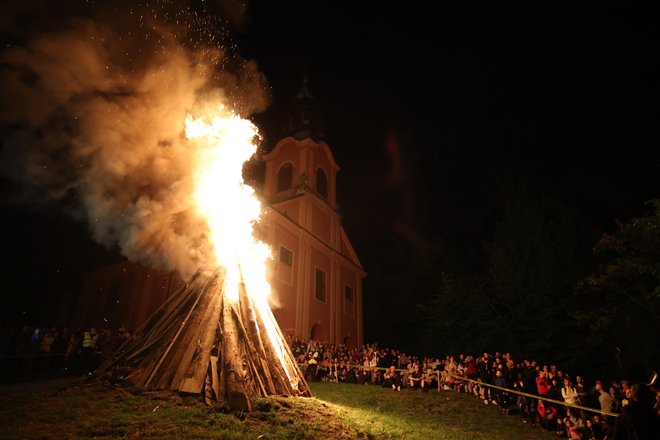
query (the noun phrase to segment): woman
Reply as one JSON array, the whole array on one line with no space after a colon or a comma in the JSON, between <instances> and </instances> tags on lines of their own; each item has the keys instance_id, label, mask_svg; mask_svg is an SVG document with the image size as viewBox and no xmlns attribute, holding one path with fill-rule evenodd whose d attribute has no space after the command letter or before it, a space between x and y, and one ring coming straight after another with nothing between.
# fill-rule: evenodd
<instances>
[{"instance_id":1,"label":"woman","mask_svg":"<svg viewBox=\"0 0 660 440\"><path fill-rule=\"evenodd\" d=\"M563 382L563 386L561 389L561 394L566 404L573 405L578 404L578 393L576 389L572 384L569 378L564 378Z\"/></svg>"}]
</instances>

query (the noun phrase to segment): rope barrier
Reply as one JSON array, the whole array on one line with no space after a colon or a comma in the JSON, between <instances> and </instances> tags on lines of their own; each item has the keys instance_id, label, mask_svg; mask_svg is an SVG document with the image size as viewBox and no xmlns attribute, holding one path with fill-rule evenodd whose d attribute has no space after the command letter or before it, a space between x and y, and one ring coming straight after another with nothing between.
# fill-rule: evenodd
<instances>
[{"instance_id":1,"label":"rope barrier","mask_svg":"<svg viewBox=\"0 0 660 440\"><path fill-rule=\"evenodd\" d=\"M543 396L530 394L520 391L497 386L495 385L489 384L476 380L456 375L449 373L445 373L447 376L464 381L468 381L487 387L493 388L507 392L524 396L539 400L547 401L569 407L583 410L598 413L609 416L617 417L619 414L592 408L580 405L570 404Z\"/></svg>"},{"instance_id":2,"label":"rope barrier","mask_svg":"<svg viewBox=\"0 0 660 440\"><path fill-rule=\"evenodd\" d=\"M615 417L619 416L619 414L575 404L570 404L543 396L531 394L516 390L485 383L480 381L456 375L451 373L446 372L436 371L437 375L438 389L439 393L441 390L441 373L447 376L460 380L472 382L481 386L497 389L509 393L517 394L537 400L541 400L573 408L609 416ZM329 366L330 368L335 367L361 368L369 371L378 370L386 371L390 368L382 367L377 367L349 364L334 364ZM410 373L410 369L396 369L394 371ZM303 363L299 363L300 366L307 366L313 364ZM317 366L321 365L328 366L327 364L321 363L316 363Z\"/></svg>"}]
</instances>

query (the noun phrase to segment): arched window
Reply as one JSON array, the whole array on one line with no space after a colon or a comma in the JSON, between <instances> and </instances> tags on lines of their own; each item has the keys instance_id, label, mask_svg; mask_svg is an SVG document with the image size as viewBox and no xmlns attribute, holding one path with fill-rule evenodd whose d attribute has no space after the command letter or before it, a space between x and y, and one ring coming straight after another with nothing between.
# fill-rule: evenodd
<instances>
[{"instance_id":1,"label":"arched window","mask_svg":"<svg viewBox=\"0 0 660 440\"><path fill-rule=\"evenodd\" d=\"M321 324L317 323L313 325L313 326L310 333L310 339L318 341L320 341L321 335Z\"/></svg>"},{"instance_id":2,"label":"arched window","mask_svg":"<svg viewBox=\"0 0 660 440\"><path fill-rule=\"evenodd\" d=\"M327 199L328 197L328 182L327 177L325 172L322 168L318 168L317 171L316 183L316 187L318 194Z\"/></svg>"},{"instance_id":3,"label":"arched window","mask_svg":"<svg viewBox=\"0 0 660 440\"><path fill-rule=\"evenodd\" d=\"M292 187L293 173L293 164L287 163L280 168L278 172L277 181L277 192L285 191Z\"/></svg>"}]
</instances>

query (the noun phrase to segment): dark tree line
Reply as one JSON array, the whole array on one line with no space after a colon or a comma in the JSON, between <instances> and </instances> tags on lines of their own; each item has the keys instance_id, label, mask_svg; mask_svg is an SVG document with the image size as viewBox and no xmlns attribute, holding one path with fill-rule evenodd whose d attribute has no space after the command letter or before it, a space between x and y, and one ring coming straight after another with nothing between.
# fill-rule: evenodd
<instances>
[{"instance_id":1,"label":"dark tree line","mask_svg":"<svg viewBox=\"0 0 660 440\"><path fill-rule=\"evenodd\" d=\"M420 353L433 355L493 351L510 351L520 358L534 359L586 374L648 379L650 372L660 365L658 342L660 335L660 201L648 201L649 212L618 225L615 231L594 240L592 232L571 209L549 197L518 197L505 205L489 240L483 248L483 260L476 269L463 270L451 265L452 257L443 244L420 246L402 238L393 238L385 247L381 264L372 271L366 281L367 300L365 310L367 322L373 324L372 337L382 343ZM375 295L371 292L387 292Z\"/></svg>"}]
</instances>

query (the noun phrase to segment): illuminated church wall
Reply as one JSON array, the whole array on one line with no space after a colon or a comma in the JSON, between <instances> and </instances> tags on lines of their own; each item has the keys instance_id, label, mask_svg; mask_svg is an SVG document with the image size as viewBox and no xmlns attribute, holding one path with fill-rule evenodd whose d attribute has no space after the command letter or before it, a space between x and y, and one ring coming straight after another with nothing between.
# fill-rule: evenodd
<instances>
[{"instance_id":1,"label":"illuminated church wall","mask_svg":"<svg viewBox=\"0 0 660 440\"><path fill-rule=\"evenodd\" d=\"M287 137L281 140L270 153L265 156L266 168L263 196L268 209L262 232L275 252L273 287L285 308L274 312L283 330L303 337L355 346L363 344L362 297L362 278L366 275L343 229L336 202L336 174L339 169L327 144L304 135L299 137ZM287 306L295 304L295 312Z\"/></svg>"}]
</instances>

